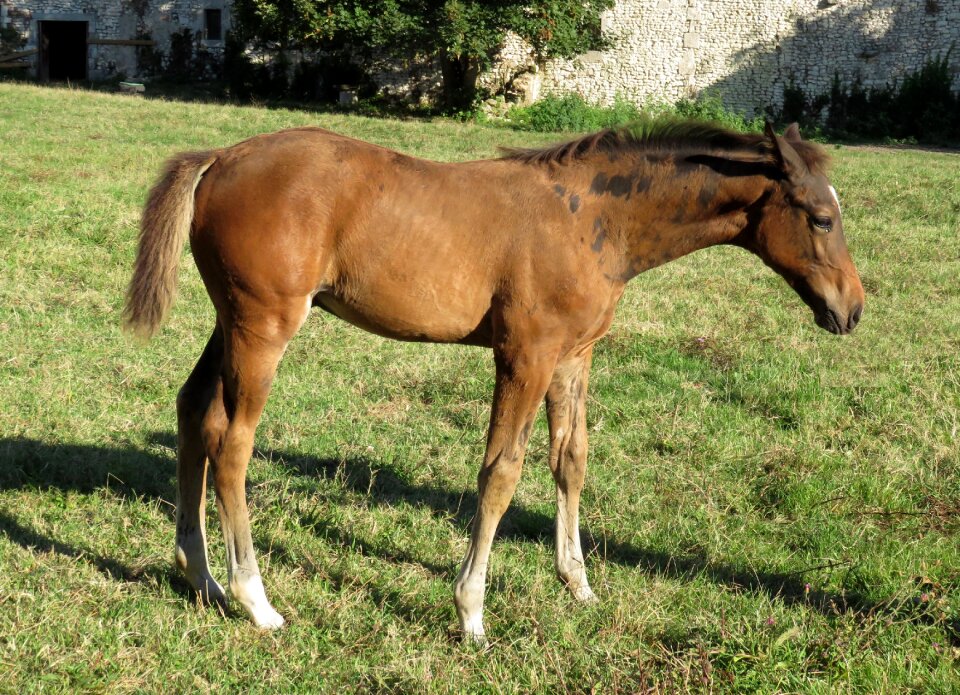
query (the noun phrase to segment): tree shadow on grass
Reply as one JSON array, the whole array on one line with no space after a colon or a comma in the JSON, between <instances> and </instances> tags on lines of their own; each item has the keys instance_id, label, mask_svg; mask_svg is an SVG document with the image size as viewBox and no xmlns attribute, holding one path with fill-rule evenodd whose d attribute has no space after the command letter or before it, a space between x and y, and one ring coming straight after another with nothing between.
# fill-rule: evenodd
<instances>
[{"instance_id":1,"label":"tree shadow on grass","mask_svg":"<svg viewBox=\"0 0 960 695\"><path fill-rule=\"evenodd\" d=\"M86 493L107 489L123 500L141 502L152 499L170 502L175 499L173 437L160 432L151 436L151 443L165 454L142 450L132 445L116 448L87 445L59 445L22 438L0 438L0 489L48 488ZM683 580L704 577L728 590L762 593L789 606L802 605L830 617L850 612L862 619L879 616L943 625L953 645L960 645L960 627L955 619L944 623L914 604L900 600L874 600L855 591L835 592L812 590L804 578L805 571L783 572L744 568L712 560L701 554L678 556L624 542L609 534L597 535L584 528L584 546L592 557L667 578ZM457 526L466 535L477 501L477 493L412 483L388 463L356 458L343 460L270 450L258 450L258 454L306 481L323 479L335 481L353 496L358 496L373 506L410 506L423 508ZM189 589L172 567L166 570L133 568L111 558L54 540L24 526L10 515L0 512L0 533L21 546L88 560L105 574L119 581L171 581L178 593L189 594ZM450 565L437 565L404 551L382 549L314 515L306 514L297 519L302 527L339 546L355 548L391 563L416 563L437 576L452 578L458 558L450 558ZM547 544L553 535L554 517L513 503L497 536ZM297 564L288 551L274 542L259 542L261 552L270 551L274 562ZM343 503L356 504L355 498Z\"/></svg>"},{"instance_id":2,"label":"tree shadow on grass","mask_svg":"<svg viewBox=\"0 0 960 695\"><path fill-rule=\"evenodd\" d=\"M127 565L115 559L94 552L88 549L62 542L40 533L26 526L9 514L0 510L0 535L21 546L39 553L54 553L75 560L82 560L89 563L109 578L119 582L131 583L152 582L170 584L177 593L187 597L192 593L188 584L174 569L172 565L165 568L155 565L135 566Z\"/></svg>"},{"instance_id":3,"label":"tree shadow on grass","mask_svg":"<svg viewBox=\"0 0 960 695\"><path fill-rule=\"evenodd\" d=\"M650 574L671 579L691 580L701 576L732 591L761 593L788 606L805 606L829 617L852 613L862 619L881 615L927 623L937 623L936 617L924 613L922 606L900 599L874 600L856 591L833 592L813 589L804 577L822 566L788 573L745 568L711 560L704 554L674 555L620 541L608 534L595 534L585 525L582 530L584 548L590 562L603 561L636 568ZM477 492L411 484L387 463L359 459L340 461L269 451L262 454L283 465L291 474L311 478L336 478L351 492L366 496L370 504L392 506L404 504L428 509L434 516L448 519L467 534L478 501ZM552 544L554 518L513 502L502 522L496 537ZM305 517L300 524L345 547L376 548L376 544ZM437 567L402 552L387 550L376 554L386 561L417 562L438 576L453 576L456 566ZM954 645L960 645L960 625L953 621L944 625Z\"/></svg>"},{"instance_id":4,"label":"tree shadow on grass","mask_svg":"<svg viewBox=\"0 0 960 695\"><path fill-rule=\"evenodd\" d=\"M155 500L169 504L175 493L170 477L175 472L171 460L163 456L134 448L114 448L80 445L52 444L25 438L0 438L0 490L32 488L76 492L86 494L108 490L120 499L136 502ZM0 535L26 549L39 553L53 553L71 559L87 562L110 579L122 582L168 584L177 594L187 598L192 597L192 589L172 565L129 565L85 547L60 541L29 527L5 511L0 510Z\"/></svg>"}]
</instances>

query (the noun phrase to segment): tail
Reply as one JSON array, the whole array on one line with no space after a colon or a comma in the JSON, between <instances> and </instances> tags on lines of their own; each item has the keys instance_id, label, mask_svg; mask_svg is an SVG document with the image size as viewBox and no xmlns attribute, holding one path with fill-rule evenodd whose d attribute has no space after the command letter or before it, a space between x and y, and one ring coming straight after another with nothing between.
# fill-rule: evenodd
<instances>
[{"instance_id":1,"label":"tail","mask_svg":"<svg viewBox=\"0 0 960 695\"><path fill-rule=\"evenodd\" d=\"M216 154L211 152L183 153L169 160L161 177L151 190L142 216L138 250L133 273L127 292L123 315L123 328L147 340L154 335L166 317L175 299L179 259L189 234L194 214L194 194L202 176L216 159Z\"/></svg>"}]
</instances>

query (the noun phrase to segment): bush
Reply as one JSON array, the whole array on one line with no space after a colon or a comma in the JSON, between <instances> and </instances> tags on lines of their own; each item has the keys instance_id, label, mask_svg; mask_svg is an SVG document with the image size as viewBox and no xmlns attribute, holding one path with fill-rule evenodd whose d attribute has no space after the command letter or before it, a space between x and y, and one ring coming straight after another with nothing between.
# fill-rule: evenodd
<instances>
[{"instance_id":1,"label":"bush","mask_svg":"<svg viewBox=\"0 0 960 695\"><path fill-rule=\"evenodd\" d=\"M224 72L231 97L244 101L256 98L265 98L271 90L272 78L270 68L263 64L255 64L246 53L244 43L232 32L227 32L224 50ZM286 87L285 80L282 87Z\"/></svg>"},{"instance_id":2,"label":"bush","mask_svg":"<svg viewBox=\"0 0 960 695\"><path fill-rule=\"evenodd\" d=\"M581 132L597 130L622 124L638 118L641 112L635 105L623 99L618 98L612 107L603 107L588 103L578 94L571 93L561 96L549 95L527 107L514 107L508 114L508 119L512 126L518 129L542 132Z\"/></svg>"},{"instance_id":3,"label":"bush","mask_svg":"<svg viewBox=\"0 0 960 695\"><path fill-rule=\"evenodd\" d=\"M666 113L671 113L683 118L713 122L739 132L763 132L765 122L763 118L758 116L750 119L739 113L731 110L724 106L719 96L712 94L706 94L694 100L683 99L677 102L674 106L663 109Z\"/></svg>"},{"instance_id":4,"label":"bush","mask_svg":"<svg viewBox=\"0 0 960 695\"><path fill-rule=\"evenodd\" d=\"M26 43L26 38L19 33L14 27L9 26L0 28L0 56L20 50Z\"/></svg>"},{"instance_id":5,"label":"bush","mask_svg":"<svg viewBox=\"0 0 960 695\"><path fill-rule=\"evenodd\" d=\"M867 89L858 78L847 88L836 74L829 93L812 99L793 84L784 89L784 107L772 116L780 123L798 121L802 124L822 125L831 137L931 142L960 142L960 96L954 90L949 60L952 49L944 56L930 59L917 71L905 77L901 84Z\"/></svg>"},{"instance_id":6,"label":"bush","mask_svg":"<svg viewBox=\"0 0 960 695\"><path fill-rule=\"evenodd\" d=\"M622 97L617 97L613 105L606 107L590 104L577 94L569 94L561 96L548 96L528 107L515 107L506 115L512 127L522 130L530 130L542 132L586 132L619 126L651 116L669 116L714 122L740 132L762 131L764 122L761 118L747 119L742 115L727 109L716 95L709 95L696 100L682 100L673 105L660 105L642 108Z\"/></svg>"},{"instance_id":7,"label":"bush","mask_svg":"<svg viewBox=\"0 0 960 695\"><path fill-rule=\"evenodd\" d=\"M912 130L917 137L935 140L960 138L960 95L953 92L953 77L950 71L949 60L951 50L945 56L928 60L920 70L906 77L899 90L897 97L897 110L903 128Z\"/></svg>"}]
</instances>

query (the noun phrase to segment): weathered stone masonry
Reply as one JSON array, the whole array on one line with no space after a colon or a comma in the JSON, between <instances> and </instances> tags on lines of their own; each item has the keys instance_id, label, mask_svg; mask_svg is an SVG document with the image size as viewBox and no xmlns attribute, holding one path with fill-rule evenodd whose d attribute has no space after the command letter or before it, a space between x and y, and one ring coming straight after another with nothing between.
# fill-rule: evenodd
<instances>
[{"instance_id":1,"label":"weathered stone masonry","mask_svg":"<svg viewBox=\"0 0 960 695\"><path fill-rule=\"evenodd\" d=\"M571 60L552 60L536 66L530 47L515 36L509 37L498 64L480 79L481 86L493 92L511 84L526 102L546 93L577 92L591 102L611 104L618 95L639 104L666 103L714 92L730 107L747 114L782 105L784 85L795 84L809 96L827 93L836 73L847 87L859 78L865 87L881 87L921 68L928 59L944 55L956 43L951 62L955 70L960 66L960 0L621 0L603 17L601 30L614 41L610 50L591 52ZM415 81L396 71L374 76L393 94L439 86L438 72L430 79L422 67Z\"/></svg>"},{"instance_id":2,"label":"weathered stone masonry","mask_svg":"<svg viewBox=\"0 0 960 695\"><path fill-rule=\"evenodd\" d=\"M14 28L25 43L24 50L42 49L40 22L86 22L88 43L86 50L87 78L104 79L120 74L130 77L139 75L138 52L142 47L104 43L98 41L125 41L147 36L156 42L155 51L162 57L168 55L173 35L188 30L196 37L196 50L211 53L214 60L220 60L223 41L205 39L206 10L220 10L221 34L229 28L230 0L115 0L111 2L88 0L0 0L0 28ZM31 56L33 63L31 75L42 77L38 71L40 54Z\"/></svg>"},{"instance_id":3,"label":"weathered stone masonry","mask_svg":"<svg viewBox=\"0 0 960 695\"><path fill-rule=\"evenodd\" d=\"M589 100L609 104L618 94L637 103L668 102L714 90L727 105L748 114L782 102L784 86L793 82L809 95L827 93L836 72L847 86L859 77L866 87L887 85L920 68L930 58L944 55L956 43L952 61L955 71L960 64L960 0L621 0L604 18L603 28L616 42L612 50L588 54L577 59L550 61L538 73L546 92L577 92Z\"/></svg>"}]
</instances>

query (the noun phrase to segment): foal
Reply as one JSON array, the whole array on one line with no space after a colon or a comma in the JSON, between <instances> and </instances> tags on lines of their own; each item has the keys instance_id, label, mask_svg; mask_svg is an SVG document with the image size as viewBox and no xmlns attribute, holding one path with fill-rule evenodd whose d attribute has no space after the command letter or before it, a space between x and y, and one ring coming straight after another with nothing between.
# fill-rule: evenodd
<instances>
[{"instance_id":1,"label":"foal","mask_svg":"<svg viewBox=\"0 0 960 695\"><path fill-rule=\"evenodd\" d=\"M784 134L742 135L702 124L672 122L606 131L547 149L513 151L498 159L452 164L425 161L312 127L258 136L222 150L176 155L150 193L142 219L139 249L125 307L126 327L146 337L156 332L173 302L179 256L187 239L217 315L212 336L177 398L178 430L176 561L195 590L207 601L225 601L225 593L208 568L204 521L205 479L210 464L226 546L229 590L260 628L277 628L285 622L266 599L251 538L244 484L256 428L282 353L314 305L371 332L395 339L480 345L493 348L496 378L487 443L478 481L479 499L468 549L453 590L457 614L465 636L482 640L485 579L494 534L514 492L537 407L545 398L551 443L549 461L557 487L556 572L578 601L596 600L586 577L577 522L587 457L586 393L593 346L607 331L626 282L639 273L704 247L730 243L751 251L783 277L813 311L817 324L835 334L849 333L859 321L865 295L844 241L839 205L824 173L826 155L791 126Z\"/></svg>"}]
</instances>

